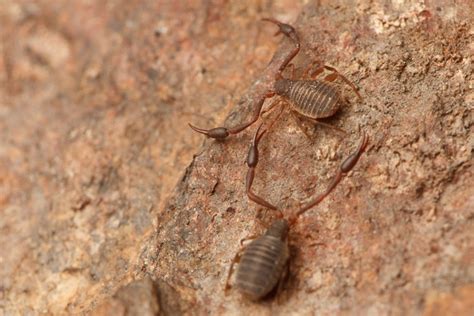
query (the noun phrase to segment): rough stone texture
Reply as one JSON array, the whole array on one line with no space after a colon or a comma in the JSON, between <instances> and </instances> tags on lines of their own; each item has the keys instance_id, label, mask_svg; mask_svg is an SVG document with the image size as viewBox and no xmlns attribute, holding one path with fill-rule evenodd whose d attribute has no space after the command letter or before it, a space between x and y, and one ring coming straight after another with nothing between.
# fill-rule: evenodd
<instances>
[{"instance_id":1,"label":"rough stone texture","mask_svg":"<svg viewBox=\"0 0 474 316\"><path fill-rule=\"evenodd\" d=\"M149 278L145 278L145 279L132 282L117 291L117 293L111 298L107 300L97 308L96 308L92 314L97 316L102 315L141 315L146 316L159 315L160 311L158 298L159 298L154 282Z\"/></svg>"},{"instance_id":2,"label":"rough stone texture","mask_svg":"<svg viewBox=\"0 0 474 316\"><path fill-rule=\"evenodd\" d=\"M290 1L209 2L205 1L43 1L0 1L0 245L0 311L4 314L61 314L118 311L115 301L131 281L152 277L162 314L389 314L463 315L472 310L474 237L473 116L474 99L472 2L468 1L321 1L304 6ZM222 291L229 264L244 237L261 231L271 212L257 221L258 207L246 198L244 184L246 167L243 163L255 126L223 142L208 140L198 149L203 137L188 130L187 121L203 127L230 126L246 120L252 112L251 97L270 85L276 62L288 51L289 41L271 37L276 28L258 20L269 15L294 24L302 40L302 51L294 61L298 74L315 60L333 65L359 86L364 99L361 103L344 85L340 88L349 101L329 123L351 132L345 139L324 127L311 130L313 141L308 140L290 117L285 114L263 140L254 190L289 213L325 186L342 158L354 149L360 137L359 128L371 135L371 145L355 169L325 201L309 212L291 229L292 266L288 284L277 300L251 304L234 291L226 298Z\"/></svg>"}]
</instances>

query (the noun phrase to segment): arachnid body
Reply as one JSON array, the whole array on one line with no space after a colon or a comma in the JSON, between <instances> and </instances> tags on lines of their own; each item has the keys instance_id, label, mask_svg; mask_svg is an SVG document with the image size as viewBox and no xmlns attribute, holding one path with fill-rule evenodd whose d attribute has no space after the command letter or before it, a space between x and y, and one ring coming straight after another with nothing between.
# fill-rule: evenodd
<instances>
[{"instance_id":1,"label":"arachnid body","mask_svg":"<svg viewBox=\"0 0 474 316\"><path fill-rule=\"evenodd\" d=\"M260 99L255 100L256 110L250 121L231 128L221 127L210 129L204 129L196 127L190 124L192 129L207 136L215 139L222 140L233 134L237 134L256 122L263 113L262 109L265 99L278 95L288 102L274 102L267 111L280 104L286 104L290 106L291 113L300 115L316 123L328 126L326 123L319 122L318 119L329 117L335 114L339 108L341 103L341 96L337 90L331 83L338 78L342 79L346 83L352 88L359 98L361 98L355 86L346 78L342 75L338 73L336 69L326 65L321 66L312 72L310 76L313 80L304 80L285 79L282 74L292 59L296 56L300 49L300 45L299 38L295 30L292 26L280 22L273 19L263 19L275 24L280 28L277 33L282 33L294 43L294 47L280 65L272 89L261 95ZM248 170L246 180L246 192L250 200L276 211L277 207L263 199L252 191L252 186L255 175L255 171L258 161L258 143L264 132L259 134L257 130L252 144L249 150L247 160ZM332 72L322 80L314 80L317 75L325 70ZM290 65L293 66L292 77L294 77L294 65ZM308 69L305 74L310 70Z\"/></svg>"},{"instance_id":2,"label":"arachnid body","mask_svg":"<svg viewBox=\"0 0 474 316\"><path fill-rule=\"evenodd\" d=\"M321 81L299 80L280 79L275 84L275 90L277 94L286 98L292 101L291 106L296 111L307 117L315 119L330 117L338 110L338 105L340 102L340 97L336 89L328 84Z\"/></svg>"},{"instance_id":3,"label":"arachnid body","mask_svg":"<svg viewBox=\"0 0 474 316\"><path fill-rule=\"evenodd\" d=\"M248 245L242 255L236 277L236 287L247 297L252 300L258 300L267 295L278 283L282 281L284 272L288 266L289 252L287 240L288 228L288 222L285 220L276 220L265 233L265 234L256 239Z\"/></svg>"},{"instance_id":4,"label":"arachnid body","mask_svg":"<svg viewBox=\"0 0 474 316\"><path fill-rule=\"evenodd\" d=\"M342 98L336 88L330 84L319 80L300 80L280 79L274 84L275 93L289 100L292 110L297 112L303 116L315 120L330 117L337 112L342 102Z\"/></svg>"},{"instance_id":5,"label":"arachnid body","mask_svg":"<svg viewBox=\"0 0 474 316\"><path fill-rule=\"evenodd\" d=\"M342 162L335 176L325 191L320 194L311 201L302 206L298 211L287 219L281 218L275 220L266 232L238 251L231 264L227 278L225 288L226 292L230 287L229 283L233 270L234 264L239 262L239 265L236 277L235 286L242 294L253 301L257 301L265 297L278 285L279 290L286 276L289 274L289 263L290 257L288 245L288 235L290 226L294 224L299 216L322 201L338 184L342 179L356 164L368 144L368 138L365 134L357 150ZM258 138L258 130L255 138Z\"/></svg>"},{"instance_id":6,"label":"arachnid body","mask_svg":"<svg viewBox=\"0 0 474 316\"><path fill-rule=\"evenodd\" d=\"M349 85L360 98L355 86L335 69L329 66L323 65L312 72L310 76L312 80L294 80L294 65L291 79L284 78L282 74L291 61L298 53L300 49L300 41L295 29L290 25L271 19L263 19L275 24L280 28L277 34L282 33L293 42L294 47L281 62L278 68L272 88L252 100L255 105L256 111L249 121L233 127L220 127L209 129L202 129L189 124L193 130L212 138L219 140L224 140L230 135L238 134L257 121L262 114L281 104L289 105L292 114L297 114L318 123L327 125L316 120L334 115L340 107L342 97L331 82L339 78ZM280 211L280 218L274 221L266 233L256 238L245 247L241 248L234 257L229 270L225 287L226 291L230 288L230 280L236 263L239 263L235 285L243 294L252 300L257 301L265 297L279 284L281 285L285 275L288 275L290 256L288 245L288 235L291 227L296 221L299 216L322 201L338 184L347 173L354 167L367 146L368 142L368 137L365 133L358 149L342 162L335 176L325 191L320 194L286 219ZM260 124L253 138L246 160L248 168L246 180L246 192L250 200L273 210L278 208L251 191L259 156L258 145L263 136L283 112L283 105L280 112L272 122L266 128L262 129L264 122ZM282 98L271 104L267 110L261 111L265 100L278 94ZM315 80L316 76L325 70L332 71L322 80Z\"/></svg>"}]
</instances>

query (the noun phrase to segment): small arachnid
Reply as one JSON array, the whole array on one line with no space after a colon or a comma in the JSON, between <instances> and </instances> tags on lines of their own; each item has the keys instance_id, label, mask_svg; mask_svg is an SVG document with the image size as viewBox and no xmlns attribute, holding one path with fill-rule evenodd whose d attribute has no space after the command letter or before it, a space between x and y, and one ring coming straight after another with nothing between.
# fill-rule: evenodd
<instances>
[{"instance_id":1,"label":"small arachnid","mask_svg":"<svg viewBox=\"0 0 474 316\"><path fill-rule=\"evenodd\" d=\"M225 288L226 295L230 287L230 281L235 263L239 263L237 274L235 280L235 287L245 296L251 300L257 301L266 297L276 288L280 290L283 283L289 273L289 263L290 257L288 245L288 235L290 227L294 224L299 216L322 201L337 185L342 179L356 164L368 144L368 138L365 133L357 150L344 160L339 167L335 176L325 191L303 206L287 220L280 213L280 218L274 221L265 233L251 242L246 247L242 247L237 253L232 261L226 281Z\"/></svg>"},{"instance_id":2,"label":"small arachnid","mask_svg":"<svg viewBox=\"0 0 474 316\"><path fill-rule=\"evenodd\" d=\"M299 123L297 115L319 124L332 127L332 126L318 121L318 119L330 117L336 113L340 107L341 103L341 95L331 83L338 78L342 79L346 83L352 88L360 99L360 95L355 86L346 78L342 75L338 73L336 69L326 65L321 66L311 73L311 80L301 80L287 79L283 78L282 74L285 69L293 58L297 55L300 49L300 43L299 38L294 28L290 25L268 18L263 20L276 24L279 28L277 34L282 33L292 41L294 46L280 65L272 88L261 95L260 99L253 101L256 105L256 110L250 121L231 128L221 127L210 129L202 129L189 124L192 129L197 132L218 140L222 140L231 135L239 133L257 121L262 114L281 104L288 105L291 111L290 112ZM252 186L255 174L255 169L258 162L258 143L262 135L257 132L250 147L247 159L248 170L246 180L246 192L250 200L275 211L277 207L263 199L252 191ZM268 110L262 111L263 104L266 98L272 97L276 95L280 96L288 102L279 102L283 100L278 100L269 106ZM326 69L333 72L326 76L324 81L314 78ZM294 65L293 65L292 77L294 77ZM304 72L306 76L310 69ZM283 110L284 106L280 108Z\"/></svg>"}]
</instances>

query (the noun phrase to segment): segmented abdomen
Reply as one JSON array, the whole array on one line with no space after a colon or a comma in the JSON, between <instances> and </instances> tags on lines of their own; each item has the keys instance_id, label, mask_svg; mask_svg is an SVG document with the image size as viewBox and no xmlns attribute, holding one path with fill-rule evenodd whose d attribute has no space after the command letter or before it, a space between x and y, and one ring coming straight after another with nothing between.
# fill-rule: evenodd
<instances>
[{"instance_id":1,"label":"segmented abdomen","mask_svg":"<svg viewBox=\"0 0 474 316\"><path fill-rule=\"evenodd\" d=\"M236 285L244 295L253 300L258 300L266 295L275 287L279 280L283 270L286 265L288 257L288 251L286 243L273 236L264 235L249 244L241 258L236 278Z\"/></svg>"},{"instance_id":2,"label":"segmented abdomen","mask_svg":"<svg viewBox=\"0 0 474 316\"><path fill-rule=\"evenodd\" d=\"M288 92L287 96L295 110L305 116L315 119L329 117L335 114L339 107L340 95L331 85L322 81L314 80L316 81L309 81L297 80L291 82L291 86Z\"/></svg>"}]
</instances>

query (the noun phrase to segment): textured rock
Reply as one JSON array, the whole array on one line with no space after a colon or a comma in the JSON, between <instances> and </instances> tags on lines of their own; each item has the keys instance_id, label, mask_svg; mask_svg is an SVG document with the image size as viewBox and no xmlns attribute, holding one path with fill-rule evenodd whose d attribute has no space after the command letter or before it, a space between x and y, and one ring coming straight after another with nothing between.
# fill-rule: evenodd
<instances>
[{"instance_id":1,"label":"textured rock","mask_svg":"<svg viewBox=\"0 0 474 316\"><path fill-rule=\"evenodd\" d=\"M235 3L128 1L102 2L62 1L0 1L0 213L0 276L0 311L4 314L126 313L123 295L138 281L150 277L148 298L158 296L155 312L165 314L428 314L469 313L474 275L472 268L474 245L473 209L473 51L472 3L440 1L421 2L325 1L305 6L290 1ZM258 20L268 16L293 23L302 39L302 50L294 61L298 75L315 60L335 66L359 87L364 99L361 103L343 84L340 89L349 101L329 123L350 132L345 138L325 128L307 126L314 141L310 142L287 114L282 117L261 143L261 158L255 182L255 191L288 213L325 187L338 164L359 143L359 128L371 135L370 147L355 169L325 201L306 214L290 231L292 262L290 279L279 299L252 304L233 291L226 298L222 292L227 270L242 238L261 231L272 214L257 215L262 208L248 201L245 192L246 154L256 125L224 142L205 141L186 126L187 121L203 127L230 126L245 121L252 113L252 98L271 86L276 64L289 49L288 41L272 37L275 27Z\"/></svg>"},{"instance_id":2,"label":"textured rock","mask_svg":"<svg viewBox=\"0 0 474 316\"><path fill-rule=\"evenodd\" d=\"M146 278L143 280L134 281L120 289L117 292L113 297L107 300L97 308L94 310L93 314L98 316L101 315L126 315L130 316L135 315L141 315L145 316L158 315L160 314L159 299L156 287L151 279Z\"/></svg>"}]
</instances>

